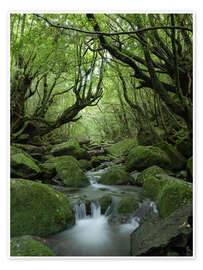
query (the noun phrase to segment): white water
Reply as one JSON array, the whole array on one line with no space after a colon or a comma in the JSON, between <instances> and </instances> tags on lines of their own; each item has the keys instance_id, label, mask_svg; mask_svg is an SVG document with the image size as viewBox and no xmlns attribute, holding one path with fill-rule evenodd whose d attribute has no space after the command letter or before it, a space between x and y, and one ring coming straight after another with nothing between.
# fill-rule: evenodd
<instances>
[{"instance_id":1,"label":"white water","mask_svg":"<svg viewBox=\"0 0 203 270\"><path fill-rule=\"evenodd\" d=\"M129 256L130 250L130 234L135 228L139 226L138 222L133 221L129 224L117 225L113 225L113 226L108 223L108 217L101 214L101 210L100 205L96 202L91 202L91 216L88 216L84 210L86 209L83 204L75 205L75 209L76 223L74 227L70 229L51 237L52 249L56 252L58 256Z\"/></svg>"},{"instance_id":2,"label":"white water","mask_svg":"<svg viewBox=\"0 0 203 270\"><path fill-rule=\"evenodd\" d=\"M150 213L158 214L158 212L155 203L149 201L144 201L137 210L134 217L127 223L123 224L111 223L108 222L108 216L110 205L106 211L106 215L101 215L101 208L97 200L91 202L91 215L88 215L85 203L75 204L74 206L76 222L75 226L69 229L50 237L49 242L53 251L59 256L130 256L130 235L135 229L139 227L140 220L142 220ZM91 185L91 195L92 193L99 194L99 188L104 188L109 191L118 193L123 192L123 188L116 186L108 186L100 184L97 182L106 169L103 169L95 172L90 170L87 174ZM85 193L89 195L90 193Z\"/></svg>"}]
</instances>

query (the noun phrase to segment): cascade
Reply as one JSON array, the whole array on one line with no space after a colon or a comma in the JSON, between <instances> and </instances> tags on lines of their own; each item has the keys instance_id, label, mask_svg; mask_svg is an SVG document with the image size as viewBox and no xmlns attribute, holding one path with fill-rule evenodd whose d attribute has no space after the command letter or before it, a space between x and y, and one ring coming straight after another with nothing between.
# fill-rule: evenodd
<instances>
[{"instance_id":1,"label":"cascade","mask_svg":"<svg viewBox=\"0 0 203 270\"><path fill-rule=\"evenodd\" d=\"M87 215L86 207L85 203L79 203L81 204L76 204L74 205L75 215L76 221L88 218L90 218L90 216ZM101 215L101 207L98 201L94 201L96 202L91 202L91 214L91 218L99 218Z\"/></svg>"},{"instance_id":2,"label":"cascade","mask_svg":"<svg viewBox=\"0 0 203 270\"><path fill-rule=\"evenodd\" d=\"M74 207L75 213L75 215L76 221L82 219L86 218L86 207L85 203L82 203L78 205L77 203Z\"/></svg>"}]
</instances>

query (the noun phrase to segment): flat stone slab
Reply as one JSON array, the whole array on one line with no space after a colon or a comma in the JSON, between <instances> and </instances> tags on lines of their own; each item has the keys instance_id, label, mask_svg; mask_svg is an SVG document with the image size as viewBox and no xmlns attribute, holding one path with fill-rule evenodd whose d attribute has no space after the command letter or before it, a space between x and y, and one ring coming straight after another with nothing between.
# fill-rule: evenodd
<instances>
[{"instance_id":1,"label":"flat stone slab","mask_svg":"<svg viewBox=\"0 0 203 270\"><path fill-rule=\"evenodd\" d=\"M131 234L131 256L168 256L167 252L175 247L176 251L178 247L184 254L183 249L188 245L188 240L192 235L192 230L190 222L187 222L191 219L192 213L192 206L184 206L180 208L164 219L158 218L151 219L146 221ZM179 256L178 251L176 256ZM180 256L186 256L182 255Z\"/></svg>"}]
</instances>

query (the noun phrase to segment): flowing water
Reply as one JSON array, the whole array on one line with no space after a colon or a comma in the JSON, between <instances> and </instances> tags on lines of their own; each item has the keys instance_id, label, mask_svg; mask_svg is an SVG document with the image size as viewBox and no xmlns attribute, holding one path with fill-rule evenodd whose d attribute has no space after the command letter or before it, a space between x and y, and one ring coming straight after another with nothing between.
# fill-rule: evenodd
<instances>
[{"instance_id":1,"label":"flowing water","mask_svg":"<svg viewBox=\"0 0 203 270\"><path fill-rule=\"evenodd\" d=\"M96 171L92 170L87 173L90 183L88 187L73 190L67 188L67 193L72 192L71 199L75 212L76 223L73 227L55 235L51 236L47 239L49 245L57 256L130 256L130 233L135 230L144 218L159 214L158 213L155 203L147 199L143 200L141 189L133 186L110 186L99 184L97 181L101 175L106 169ZM128 217L127 221L123 224L117 220L117 205L122 198L127 196L132 196L135 198L140 198L141 202L139 207L136 211L133 216ZM107 209L105 214L101 214L101 208L98 199L107 194L111 195L113 199L112 203ZM88 212L86 202L80 200L88 198L91 202Z\"/></svg>"}]
</instances>

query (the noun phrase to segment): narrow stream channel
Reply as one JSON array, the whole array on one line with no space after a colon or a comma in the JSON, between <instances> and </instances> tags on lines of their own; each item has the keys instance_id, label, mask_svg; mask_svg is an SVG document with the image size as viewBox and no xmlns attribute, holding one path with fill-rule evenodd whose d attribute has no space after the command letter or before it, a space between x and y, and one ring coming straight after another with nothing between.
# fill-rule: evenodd
<instances>
[{"instance_id":1,"label":"narrow stream channel","mask_svg":"<svg viewBox=\"0 0 203 270\"><path fill-rule=\"evenodd\" d=\"M132 196L137 198L141 198L142 190L139 188L132 186L110 186L99 184L98 182L99 176L107 170L105 169L96 171L92 170L86 173L90 182L89 186L74 191L70 197L72 203L75 211L76 223L73 227L55 235L49 237L47 240L51 248L57 256L130 256L130 233L136 229L139 225L140 220L150 215L159 215L155 204L146 198L142 198L142 202L136 211L135 215L130 217L124 224L116 222L110 222L113 215L116 215L117 211L117 205L123 196ZM101 208L98 199L107 194L111 195L113 199L113 203L108 208L105 214L101 214ZM87 198L91 201L91 213L87 213L86 205L85 202L78 203L78 199L82 197ZM68 195L70 191L67 188ZM112 211L108 211L111 207Z\"/></svg>"}]
</instances>

